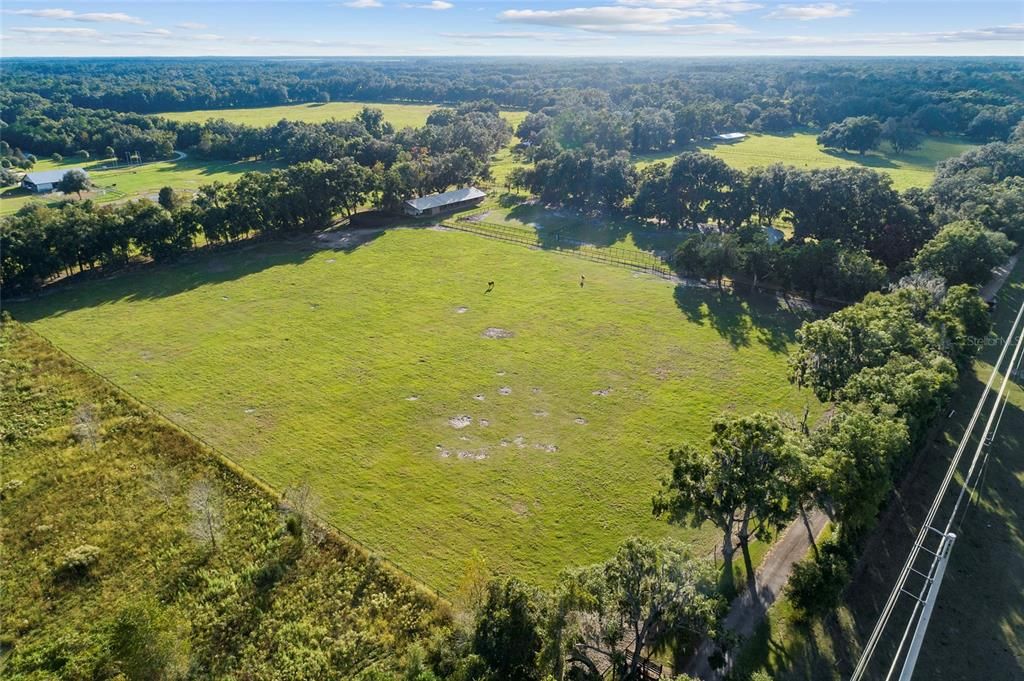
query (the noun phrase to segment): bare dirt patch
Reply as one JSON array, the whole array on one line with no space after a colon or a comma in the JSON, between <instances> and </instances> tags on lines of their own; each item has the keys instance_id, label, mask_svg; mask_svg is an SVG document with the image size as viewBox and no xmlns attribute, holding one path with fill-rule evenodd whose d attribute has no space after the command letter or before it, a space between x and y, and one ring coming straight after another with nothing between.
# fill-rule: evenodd
<instances>
[{"instance_id":1,"label":"bare dirt patch","mask_svg":"<svg viewBox=\"0 0 1024 681\"><path fill-rule=\"evenodd\" d=\"M555 444L550 444L534 443L533 448L544 451L550 453L554 453L558 452L558 448Z\"/></svg>"},{"instance_id":2,"label":"bare dirt patch","mask_svg":"<svg viewBox=\"0 0 1024 681\"><path fill-rule=\"evenodd\" d=\"M592 394L596 396L603 396L601 397L608 396L611 392L611 388L607 388L605 389L601 389L593 391L592 390Z\"/></svg>"},{"instance_id":3,"label":"bare dirt patch","mask_svg":"<svg viewBox=\"0 0 1024 681\"><path fill-rule=\"evenodd\" d=\"M491 212L489 211L486 211L479 213L463 218L466 222L479 222L485 220L487 216L489 216Z\"/></svg>"},{"instance_id":4,"label":"bare dirt patch","mask_svg":"<svg viewBox=\"0 0 1024 681\"><path fill-rule=\"evenodd\" d=\"M511 388L507 386L503 386L498 389L499 394L505 396L509 395L513 392Z\"/></svg>"},{"instance_id":5,"label":"bare dirt patch","mask_svg":"<svg viewBox=\"0 0 1024 681\"><path fill-rule=\"evenodd\" d=\"M490 424L489 420L485 419L480 419L478 424L482 427L488 427Z\"/></svg>"},{"instance_id":6,"label":"bare dirt patch","mask_svg":"<svg viewBox=\"0 0 1024 681\"><path fill-rule=\"evenodd\" d=\"M322 232L315 235L313 240L315 246L322 249L343 250L350 250L376 237L383 230L377 229L361 229L357 230L335 231Z\"/></svg>"},{"instance_id":7,"label":"bare dirt patch","mask_svg":"<svg viewBox=\"0 0 1024 681\"><path fill-rule=\"evenodd\" d=\"M506 339L514 337L514 333L505 329L494 327L489 327L481 334L485 337L493 339Z\"/></svg>"},{"instance_id":8,"label":"bare dirt patch","mask_svg":"<svg viewBox=\"0 0 1024 681\"><path fill-rule=\"evenodd\" d=\"M543 418L549 416L549 412L542 410L538 410L533 412L534 417Z\"/></svg>"},{"instance_id":9,"label":"bare dirt patch","mask_svg":"<svg viewBox=\"0 0 1024 681\"><path fill-rule=\"evenodd\" d=\"M465 415L461 415L450 418L448 422L451 427L457 429L462 429L468 427L472 422L472 417Z\"/></svg>"},{"instance_id":10,"label":"bare dirt patch","mask_svg":"<svg viewBox=\"0 0 1024 681\"><path fill-rule=\"evenodd\" d=\"M485 395L481 394L476 394L475 396L474 394L474 399L478 401L483 401L486 399Z\"/></svg>"},{"instance_id":11,"label":"bare dirt patch","mask_svg":"<svg viewBox=\"0 0 1024 681\"><path fill-rule=\"evenodd\" d=\"M415 401L419 400L419 396L417 395L411 395L407 397L404 399L407 401Z\"/></svg>"},{"instance_id":12,"label":"bare dirt patch","mask_svg":"<svg viewBox=\"0 0 1024 681\"><path fill-rule=\"evenodd\" d=\"M458 314L464 314L464 313L468 312L469 308L464 306L460 306L460 307L455 308L455 313Z\"/></svg>"}]
</instances>

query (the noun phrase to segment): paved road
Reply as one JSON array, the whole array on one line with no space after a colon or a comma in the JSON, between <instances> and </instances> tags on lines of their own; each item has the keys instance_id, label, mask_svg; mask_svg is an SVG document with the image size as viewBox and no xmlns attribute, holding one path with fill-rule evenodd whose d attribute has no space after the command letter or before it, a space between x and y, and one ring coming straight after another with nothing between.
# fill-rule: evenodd
<instances>
[{"instance_id":1,"label":"paved road","mask_svg":"<svg viewBox=\"0 0 1024 681\"><path fill-rule=\"evenodd\" d=\"M1003 265L997 267L992 270L992 279L981 289L980 294L983 299L988 302L995 300L996 296L1014 269L1018 260L1018 256L1014 255Z\"/></svg>"},{"instance_id":2,"label":"paved road","mask_svg":"<svg viewBox=\"0 0 1024 681\"><path fill-rule=\"evenodd\" d=\"M811 545L807 530L802 520L798 518L789 526L764 558L756 573L760 596L755 600L746 588L733 602L723 624L724 628L742 640L751 636L764 618L768 608L778 598L789 578L793 565L805 557ZM716 681L722 679L734 662L732 655L727 655L725 668L716 671L709 666L708 657L715 652L715 644L705 638L689 663L683 670L687 674L706 681ZM815 510L808 515L811 530L817 539L827 523L827 517L821 511ZM738 650L738 646L734 646L733 651Z\"/></svg>"}]
</instances>

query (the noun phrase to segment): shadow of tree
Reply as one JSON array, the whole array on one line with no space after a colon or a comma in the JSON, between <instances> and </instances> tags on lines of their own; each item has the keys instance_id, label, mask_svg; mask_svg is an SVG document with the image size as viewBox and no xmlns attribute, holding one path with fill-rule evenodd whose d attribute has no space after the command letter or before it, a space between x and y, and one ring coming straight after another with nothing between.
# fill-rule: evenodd
<instances>
[{"instance_id":1,"label":"shadow of tree","mask_svg":"<svg viewBox=\"0 0 1024 681\"><path fill-rule=\"evenodd\" d=\"M784 310L779 307L778 299L767 294L753 293L741 295L729 290L717 290L679 283L674 290L674 299L678 308L690 322L700 325L707 324L735 348L748 347L755 342L764 346L774 353L786 353L790 343L795 342L795 333L801 322L815 317L809 312Z\"/></svg>"},{"instance_id":2,"label":"shadow of tree","mask_svg":"<svg viewBox=\"0 0 1024 681\"><path fill-rule=\"evenodd\" d=\"M850 161L860 166L875 168L883 168L890 169L897 168L898 165L886 157L876 153L861 154L848 152L824 147L823 152L827 155L845 160Z\"/></svg>"},{"instance_id":3,"label":"shadow of tree","mask_svg":"<svg viewBox=\"0 0 1024 681\"><path fill-rule=\"evenodd\" d=\"M347 255L384 234L384 230L359 235L355 238L326 243L315 243L315 236L305 234L288 238L281 237L238 242L210 247L187 253L173 262L158 263L146 262L110 272L98 270L79 273L46 287L29 299L8 303L13 315L22 322L31 322L81 309L122 301L129 302L164 298L207 286L235 280L271 268L301 264L318 252L327 249ZM77 285L91 280L88 286Z\"/></svg>"}]
</instances>

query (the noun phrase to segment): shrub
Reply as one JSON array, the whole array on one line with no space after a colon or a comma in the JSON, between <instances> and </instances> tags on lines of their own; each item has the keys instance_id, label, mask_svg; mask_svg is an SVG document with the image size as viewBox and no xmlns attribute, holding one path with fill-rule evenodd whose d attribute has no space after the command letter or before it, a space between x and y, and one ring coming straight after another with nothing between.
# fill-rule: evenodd
<instances>
[{"instance_id":1,"label":"shrub","mask_svg":"<svg viewBox=\"0 0 1024 681\"><path fill-rule=\"evenodd\" d=\"M51 155L51 160L55 163L61 163L63 160L63 156L59 153L56 152Z\"/></svg>"},{"instance_id":2,"label":"shrub","mask_svg":"<svg viewBox=\"0 0 1024 681\"><path fill-rule=\"evenodd\" d=\"M802 562L795 565L787 587L787 595L800 615L805 619L822 615L835 608L849 577L849 569L852 559L849 548L834 541L827 541L822 544L816 557Z\"/></svg>"},{"instance_id":3,"label":"shrub","mask_svg":"<svg viewBox=\"0 0 1024 681\"><path fill-rule=\"evenodd\" d=\"M19 479L10 479L0 486L0 501L7 499L17 490L23 485L23 481Z\"/></svg>"},{"instance_id":4,"label":"shrub","mask_svg":"<svg viewBox=\"0 0 1024 681\"><path fill-rule=\"evenodd\" d=\"M67 552L56 570L58 577L76 578L85 576L98 561L101 553L100 549L96 546L84 544L76 547Z\"/></svg>"}]
</instances>

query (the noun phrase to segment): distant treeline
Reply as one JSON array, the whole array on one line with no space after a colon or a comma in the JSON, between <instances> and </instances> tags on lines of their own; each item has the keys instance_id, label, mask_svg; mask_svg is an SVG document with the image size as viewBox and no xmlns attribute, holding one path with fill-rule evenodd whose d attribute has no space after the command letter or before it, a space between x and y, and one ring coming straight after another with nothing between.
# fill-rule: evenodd
<instances>
[{"instance_id":1,"label":"distant treeline","mask_svg":"<svg viewBox=\"0 0 1024 681\"><path fill-rule=\"evenodd\" d=\"M1024 66L1013 60L892 59L883 62L848 59L741 61L717 60L642 60L615 62L596 60L410 59L391 61L341 60L93 59L85 60L15 60L7 64L0 96L5 135L11 145L37 154L66 153L85 147L95 151L131 140L130 148L190 144L173 140L174 126L142 118L139 114L198 109L268 106L299 102L354 101L407 101L457 104L485 99L534 112L522 129L523 138L540 141L541 132L570 148L589 142L609 152L663 150L687 144L691 138L732 130L780 131L798 127L824 127L852 118L869 116L890 125L891 139L906 139L907 129L930 134L964 134L979 142L1004 140L1024 112L1020 96Z\"/></svg>"},{"instance_id":2,"label":"distant treeline","mask_svg":"<svg viewBox=\"0 0 1024 681\"><path fill-rule=\"evenodd\" d=\"M217 119L200 123L181 123L143 115L83 108L47 100L35 94L0 92L0 102L3 106L3 145L0 154L8 158L6 165L27 166L22 161L29 152L37 157L55 154L69 155L84 152L103 158L131 154L146 159L166 158L177 148L208 158L235 160L255 158L293 162L351 156L368 166L380 161L391 166L403 152L441 154L465 148L481 162L509 141L512 129L498 114L498 106L492 102L472 102L432 111L425 127L395 131L378 108L366 107L352 120L315 123L283 121L274 126L253 127Z\"/></svg>"}]
</instances>

